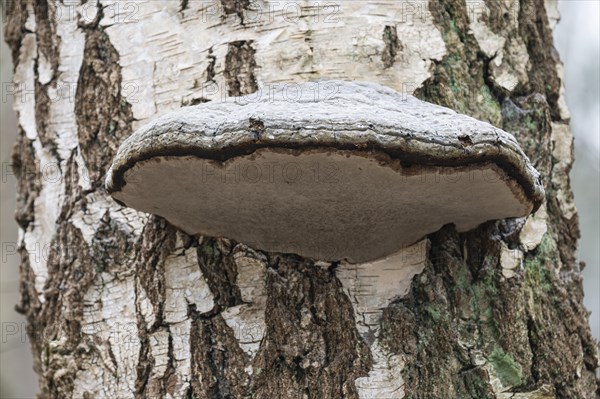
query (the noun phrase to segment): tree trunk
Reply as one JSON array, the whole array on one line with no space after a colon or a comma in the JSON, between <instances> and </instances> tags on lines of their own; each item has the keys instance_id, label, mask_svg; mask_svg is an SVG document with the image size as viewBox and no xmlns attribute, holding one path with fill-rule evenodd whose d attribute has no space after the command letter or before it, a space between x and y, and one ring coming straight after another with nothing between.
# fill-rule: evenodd
<instances>
[{"instance_id":1,"label":"tree trunk","mask_svg":"<svg viewBox=\"0 0 600 399\"><path fill-rule=\"evenodd\" d=\"M555 1L534 0L466 2L462 0L403 1L369 0L336 2L248 0L112 2L23 0L8 2L6 36L15 60L15 107L18 113L20 136L14 151L14 168L18 177L18 221L21 231L21 312L26 314L42 398L526 398L593 398L597 393L597 351L582 302L581 266L574 255L579 229L568 176L573 160L569 117L562 94L561 64L552 44L552 29L558 19ZM162 219L121 207L106 194L102 179L119 145L131 132L155 116L183 106L245 94L267 95L272 84L314 81L324 78L373 81L489 122L514 134L544 179L547 202L530 218L489 222L464 235L448 225L402 253L394 267L316 262L291 255L264 253L228 240L185 235Z\"/></svg>"}]
</instances>

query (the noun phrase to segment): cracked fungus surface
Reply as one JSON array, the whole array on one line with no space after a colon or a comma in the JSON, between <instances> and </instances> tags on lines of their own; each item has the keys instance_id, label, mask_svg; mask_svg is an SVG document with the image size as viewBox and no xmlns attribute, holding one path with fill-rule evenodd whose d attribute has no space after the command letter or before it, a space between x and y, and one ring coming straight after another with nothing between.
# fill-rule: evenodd
<instances>
[{"instance_id":1,"label":"cracked fungus surface","mask_svg":"<svg viewBox=\"0 0 600 399\"><path fill-rule=\"evenodd\" d=\"M511 135L487 124L376 85L336 82L338 93L326 101L310 98L295 102L273 100L206 104L177 111L161 118L133 134L121 147L107 178L107 187L115 199L133 208L162 216L187 233L230 238L262 250L289 253L329 261L367 262L387 256L450 223L454 223L459 231L469 230L488 220L525 216L538 205L542 194L537 175Z\"/></svg>"}]
</instances>

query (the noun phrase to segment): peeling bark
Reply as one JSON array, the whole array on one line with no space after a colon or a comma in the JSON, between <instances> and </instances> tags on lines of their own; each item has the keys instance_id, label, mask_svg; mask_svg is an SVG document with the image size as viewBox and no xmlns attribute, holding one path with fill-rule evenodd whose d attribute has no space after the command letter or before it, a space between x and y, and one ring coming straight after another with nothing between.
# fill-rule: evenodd
<instances>
[{"instance_id":1,"label":"peeling bark","mask_svg":"<svg viewBox=\"0 0 600 399\"><path fill-rule=\"evenodd\" d=\"M122 3L106 0L78 5L73 15L63 1L8 2L6 36L13 54L20 135L14 151L13 165L18 177L18 206L16 217L20 228L21 276L19 309L27 318L41 398L389 398L592 398L598 394L597 351L583 306L580 267L574 253L579 231L568 175L573 161L572 142L562 90L561 64L552 46L550 1L477 2L477 6L460 0L430 0L408 14L402 3L371 0L341 2L331 7L308 2L299 11L271 1L148 1L124 9ZM163 220L125 208L110 199L100 183L117 146L133 130L151 118L184 105L244 94L268 95L270 84L315 81L322 77L373 81L490 122L512 133L545 179L546 201L530 218L488 222L471 232L459 233L448 225L389 265L354 265L313 261L289 254L264 253L230 240L186 235Z\"/></svg>"}]
</instances>

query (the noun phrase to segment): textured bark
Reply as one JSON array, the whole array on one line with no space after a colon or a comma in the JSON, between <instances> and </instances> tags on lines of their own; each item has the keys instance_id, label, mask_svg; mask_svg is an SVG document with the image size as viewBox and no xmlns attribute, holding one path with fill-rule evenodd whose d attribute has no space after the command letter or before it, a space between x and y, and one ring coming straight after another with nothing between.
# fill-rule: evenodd
<instances>
[{"instance_id":1,"label":"textured bark","mask_svg":"<svg viewBox=\"0 0 600 399\"><path fill-rule=\"evenodd\" d=\"M572 164L572 142L562 90L561 66L550 36L556 20L556 3L539 0L466 2L459 0L432 0L428 2L347 1L329 5L308 1L276 6L266 1L153 1L134 3L102 1L82 3L25 0L8 2L6 36L14 56L20 136L14 151L14 169L19 173L17 220L21 229L21 302L17 308L27 316L41 398L50 398L418 398L593 398L598 394L597 351L582 302L581 270L574 253L579 233L568 174ZM547 201L529 218L488 222L472 232L458 234L450 225L400 254L391 268L384 264L353 265L310 261L293 255L263 253L231 240L187 236L161 219L127 209L112 201L102 187L102 177L124 137L154 116L186 105L255 92L266 95L272 83L313 81L320 77L371 80L486 121L513 133L544 179Z\"/></svg>"}]
</instances>

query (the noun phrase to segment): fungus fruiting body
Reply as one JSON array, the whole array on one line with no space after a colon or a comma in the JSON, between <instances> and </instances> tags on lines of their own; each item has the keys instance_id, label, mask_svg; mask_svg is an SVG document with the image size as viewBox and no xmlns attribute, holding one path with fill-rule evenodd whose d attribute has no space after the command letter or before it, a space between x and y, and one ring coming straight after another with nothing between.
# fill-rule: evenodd
<instances>
[{"instance_id":1,"label":"fungus fruiting body","mask_svg":"<svg viewBox=\"0 0 600 399\"><path fill-rule=\"evenodd\" d=\"M266 96L254 95L183 108L160 117L134 133L121 145L106 179L106 187L115 199L132 208L162 216L187 233L227 237L265 251L292 253L321 260L334 261L364 262L385 257L452 222L459 231L467 231L488 220L526 216L538 207L544 195L539 176L512 135L486 123L375 84L337 81L326 81L331 92L321 98L315 86L324 82L295 85L296 97L290 100L286 85Z\"/></svg>"}]
</instances>

